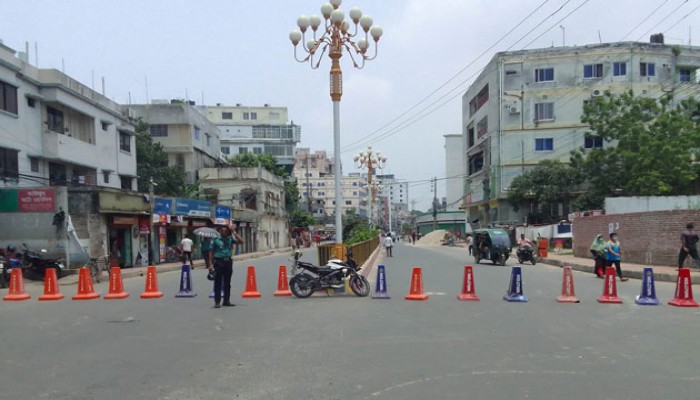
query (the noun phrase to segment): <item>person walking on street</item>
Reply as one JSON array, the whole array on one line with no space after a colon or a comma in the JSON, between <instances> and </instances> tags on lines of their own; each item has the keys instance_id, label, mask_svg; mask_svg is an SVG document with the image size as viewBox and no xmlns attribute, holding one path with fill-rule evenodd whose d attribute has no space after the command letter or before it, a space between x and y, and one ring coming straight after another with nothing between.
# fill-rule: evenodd
<instances>
[{"instance_id":1,"label":"person walking on street","mask_svg":"<svg viewBox=\"0 0 700 400\"><path fill-rule=\"evenodd\" d=\"M686 230L681 233L681 247L678 259L678 267L679 269L683 267L684 262L688 255L693 259L696 265L700 269L700 257L698 254L698 247L699 235L694 230L694 224L689 222L686 226Z\"/></svg>"},{"instance_id":2,"label":"person walking on street","mask_svg":"<svg viewBox=\"0 0 700 400\"><path fill-rule=\"evenodd\" d=\"M621 281L627 281L629 278L623 277L621 268L620 264L621 258L621 246L616 233L610 233L610 240L606 243L605 252L606 252L607 266L615 265L616 271Z\"/></svg>"},{"instance_id":3,"label":"person walking on street","mask_svg":"<svg viewBox=\"0 0 700 400\"><path fill-rule=\"evenodd\" d=\"M390 234L387 234L383 241L383 244L386 250L387 257L393 257L392 250L393 246L393 242L392 238Z\"/></svg>"},{"instance_id":4,"label":"person walking on street","mask_svg":"<svg viewBox=\"0 0 700 400\"><path fill-rule=\"evenodd\" d=\"M594 270L595 273L598 278L604 278L605 267L606 265L606 256L605 251L606 243L601 234L598 234L591 244L590 251L595 261Z\"/></svg>"},{"instance_id":5,"label":"person walking on street","mask_svg":"<svg viewBox=\"0 0 700 400\"><path fill-rule=\"evenodd\" d=\"M202 238L201 245L202 257L204 260L206 268L208 269L211 267L210 260L210 252L212 239L210 238Z\"/></svg>"},{"instance_id":6,"label":"person walking on street","mask_svg":"<svg viewBox=\"0 0 700 400\"><path fill-rule=\"evenodd\" d=\"M468 250L468 254L471 256L473 252L472 246L473 244L473 237L471 234L467 234L466 239L466 245Z\"/></svg>"},{"instance_id":7,"label":"person walking on street","mask_svg":"<svg viewBox=\"0 0 700 400\"><path fill-rule=\"evenodd\" d=\"M235 251L235 247L237 243L245 243L240 235L232 228L225 226L220 229L221 237L215 238L212 242L210 252L210 270L214 269L214 292L215 308L220 308L222 304L222 287L223 289L223 306L235 306L230 301L231 279L233 271L233 264L232 257Z\"/></svg>"},{"instance_id":8,"label":"person walking on street","mask_svg":"<svg viewBox=\"0 0 700 400\"><path fill-rule=\"evenodd\" d=\"M189 264L193 270L194 266L192 262L192 252L193 242L190 238L186 237L184 238L183 238L180 244L180 248L182 252L182 260L183 264L186 260L189 260Z\"/></svg>"}]
</instances>

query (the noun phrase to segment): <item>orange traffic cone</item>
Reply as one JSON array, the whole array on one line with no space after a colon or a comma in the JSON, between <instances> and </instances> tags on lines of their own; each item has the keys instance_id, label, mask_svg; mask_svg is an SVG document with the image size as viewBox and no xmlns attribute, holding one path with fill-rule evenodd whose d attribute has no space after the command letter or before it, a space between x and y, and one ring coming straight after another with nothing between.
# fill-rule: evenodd
<instances>
[{"instance_id":1,"label":"orange traffic cone","mask_svg":"<svg viewBox=\"0 0 700 400\"><path fill-rule=\"evenodd\" d=\"M89 268L84 267L79 269L79 277L77 294L71 298L74 300L88 300L100 298L100 294L94 292L92 279L91 277Z\"/></svg>"},{"instance_id":2,"label":"orange traffic cone","mask_svg":"<svg viewBox=\"0 0 700 400\"><path fill-rule=\"evenodd\" d=\"M572 271L570 266L565 266L563 270L562 290L561 295L557 297L557 302L568 303L579 303L580 301L576 298L575 293L573 277Z\"/></svg>"},{"instance_id":3,"label":"orange traffic cone","mask_svg":"<svg viewBox=\"0 0 700 400\"><path fill-rule=\"evenodd\" d=\"M667 303L670 305L680 307L699 307L698 303L693 299L691 279L690 278L690 268L680 268L678 273L677 284L674 298Z\"/></svg>"},{"instance_id":4,"label":"orange traffic cone","mask_svg":"<svg viewBox=\"0 0 700 400\"><path fill-rule=\"evenodd\" d=\"M52 268L45 269L45 277L44 294L37 299L40 301L49 301L60 300L64 298L64 295L60 293L59 288L57 283L57 279L56 270Z\"/></svg>"},{"instance_id":5,"label":"orange traffic cone","mask_svg":"<svg viewBox=\"0 0 700 400\"><path fill-rule=\"evenodd\" d=\"M414 267L412 274L412 280L409 295L404 298L407 300L417 300L421 301L426 300L430 297L423 292L422 269L419 267Z\"/></svg>"},{"instance_id":6,"label":"orange traffic cone","mask_svg":"<svg viewBox=\"0 0 700 400\"><path fill-rule=\"evenodd\" d=\"M279 265L278 282L278 290L274 292L273 296L291 296L292 294L289 289L286 270L286 265Z\"/></svg>"},{"instance_id":7,"label":"orange traffic cone","mask_svg":"<svg viewBox=\"0 0 700 400\"><path fill-rule=\"evenodd\" d=\"M104 297L105 300L116 299L123 299L129 297L129 293L123 291L123 283L121 273L121 268L117 267L112 267L110 270L110 282L108 294L107 293Z\"/></svg>"},{"instance_id":8,"label":"orange traffic cone","mask_svg":"<svg viewBox=\"0 0 700 400\"><path fill-rule=\"evenodd\" d=\"M249 266L247 272L246 284L246 288L244 292L240 295L244 298L257 298L262 296L257 290L255 269L254 266Z\"/></svg>"},{"instance_id":9,"label":"orange traffic cone","mask_svg":"<svg viewBox=\"0 0 700 400\"><path fill-rule=\"evenodd\" d=\"M618 304L622 302L617 295L616 283L615 270L612 266L606 267L605 276L605 282L603 290L603 294L597 299L598 302L603 303L614 303Z\"/></svg>"},{"instance_id":10,"label":"orange traffic cone","mask_svg":"<svg viewBox=\"0 0 700 400\"><path fill-rule=\"evenodd\" d=\"M163 296L164 294L158 290L157 273L155 266L148 266L146 279L145 288L144 292L140 296L142 299L159 298Z\"/></svg>"},{"instance_id":11,"label":"orange traffic cone","mask_svg":"<svg viewBox=\"0 0 700 400\"><path fill-rule=\"evenodd\" d=\"M9 294L3 297L3 301L18 301L27 300L32 297L24 291L22 270L19 268L15 268L11 270L9 290Z\"/></svg>"},{"instance_id":12,"label":"orange traffic cone","mask_svg":"<svg viewBox=\"0 0 700 400\"><path fill-rule=\"evenodd\" d=\"M462 292L457 298L463 301L480 301L479 297L475 293L474 278L472 266L465 266L464 272L464 276Z\"/></svg>"}]
</instances>

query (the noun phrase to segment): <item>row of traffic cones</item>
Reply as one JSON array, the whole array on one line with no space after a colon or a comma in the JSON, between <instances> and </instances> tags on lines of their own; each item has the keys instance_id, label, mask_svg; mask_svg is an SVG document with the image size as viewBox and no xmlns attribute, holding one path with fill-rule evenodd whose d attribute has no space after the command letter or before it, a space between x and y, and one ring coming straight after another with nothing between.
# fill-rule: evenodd
<instances>
[{"instance_id":1,"label":"row of traffic cones","mask_svg":"<svg viewBox=\"0 0 700 400\"><path fill-rule=\"evenodd\" d=\"M667 304L680 307L699 307L698 303L693 299L690 275L690 270L686 268L680 268L678 276L675 297ZM636 298L635 302L640 305L659 305L660 301L656 297L652 267L644 269L641 293ZM523 294L521 266L512 267L512 272L508 290L503 299L509 302L527 302L528 298ZM615 271L614 267L608 267L606 270L603 294L596 300L601 303L623 303L617 294ZM563 269L563 274L561 295L557 296L556 301L563 303L579 303L580 301L575 294L572 268L566 265ZM414 267L412 274L411 287L405 299L422 301L430 298L423 290L422 268ZM458 300L467 301L480 301L475 292L473 266L465 266L464 277L461 294L457 296ZM379 265L377 272L377 279L376 290L373 299L389 299L386 281L386 274L384 265Z\"/></svg>"}]
</instances>

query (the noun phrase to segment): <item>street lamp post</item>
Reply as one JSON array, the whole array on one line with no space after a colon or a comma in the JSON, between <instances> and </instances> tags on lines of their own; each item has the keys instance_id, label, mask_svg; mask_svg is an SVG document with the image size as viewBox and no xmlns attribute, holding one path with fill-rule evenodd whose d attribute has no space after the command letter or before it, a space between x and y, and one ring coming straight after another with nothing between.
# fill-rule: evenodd
<instances>
[{"instance_id":1,"label":"street lamp post","mask_svg":"<svg viewBox=\"0 0 700 400\"><path fill-rule=\"evenodd\" d=\"M371 17L363 15L359 8L352 8L348 13L354 29L349 21L345 20L344 12L339 8L343 0L331 0L321 6L321 11L324 21L317 15L308 16L302 15L297 20L298 29L290 32L289 37L294 47L294 58L300 62L309 62L313 69L318 69L323 55L327 51L332 61L330 73L330 94L333 104L333 120L335 171L335 201L336 243L342 243L342 194L341 189L342 172L340 154L340 102L342 95L342 73L339 62L343 54L343 48L347 52L355 68L361 69L365 66L365 61L374 59L377 54L378 42L383 32L381 27L374 25ZM301 58L297 57L297 46L301 42L306 56ZM369 35L375 41L374 51L371 56L367 55L370 46ZM306 41L305 33L309 27L313 32L313 39ZM360 33L360 29L364 32L364 37L355 40ZM314 61L314 55L320 52L318 59Z\"/></svg>"},{"instance_id":2,"label":"street lamp post","mask_svg":"<svg viewBox=\"0 0 700 400\"><path fill-rule=\"evenodd\" d=\"M387 156L382 156L380 152L376 151L373 151L371 146L368 147L366 152L361 152L353 158L355 163L358 168L366 167L368 171L367 180L367 187L370 192L369 209L368 218L370 226L372 226L373 216L372 212L373 204L375 200L376 190L378 186L372 179L374 168L382 169L385 165L387 160Z\"/></svg>"}]
</instances>

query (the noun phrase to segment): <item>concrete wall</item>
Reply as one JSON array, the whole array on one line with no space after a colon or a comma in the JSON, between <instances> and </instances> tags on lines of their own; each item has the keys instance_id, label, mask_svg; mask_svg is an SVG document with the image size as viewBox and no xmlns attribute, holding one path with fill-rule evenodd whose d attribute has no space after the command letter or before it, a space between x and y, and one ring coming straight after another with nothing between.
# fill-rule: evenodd
<instances>
[{"instance_id":1,"label":"concrete wall","mask_svg":"<svg viewBox=\"0 0 700 400\"><path fill-rule=\"evenodd\" d=\"M602 234L607 238L611 227L618 234L621 245L622 263L628 262L642 264L676 266L678 253L680 248L680 236L687 223L694 222L696 226L700 226L700 209L693 210L678 210L582 217L575 219L573 223L574 255L578 257L589 257L589 247L597 234Z\"/></svg>"},{"instance_id":2,"label":"concrete wall","mask_svg":"<svg viewBox=\"0 0 700 400\"><path fill-rule=\"evenodd\" d=\"M654 211L677 210L683 209L696 210L700 210L700 196L659 196L655 197L628 197L606 198L605 203L606 214L620 214L636 212L649 212Z\"/></svg>"}]
</instances>

